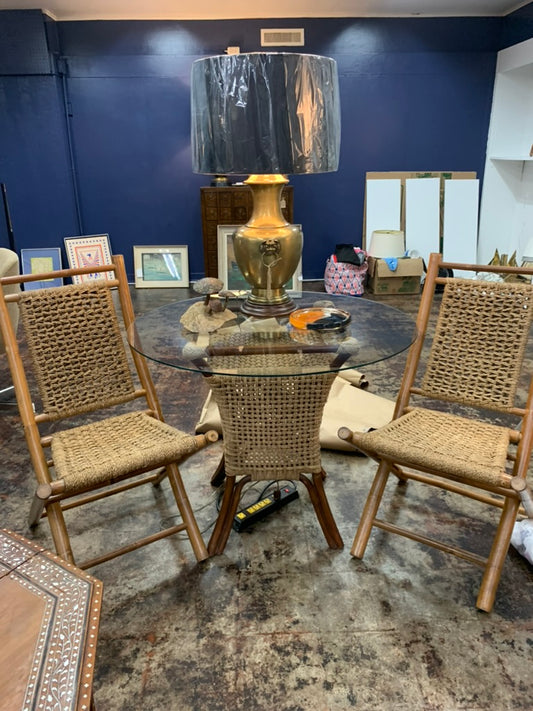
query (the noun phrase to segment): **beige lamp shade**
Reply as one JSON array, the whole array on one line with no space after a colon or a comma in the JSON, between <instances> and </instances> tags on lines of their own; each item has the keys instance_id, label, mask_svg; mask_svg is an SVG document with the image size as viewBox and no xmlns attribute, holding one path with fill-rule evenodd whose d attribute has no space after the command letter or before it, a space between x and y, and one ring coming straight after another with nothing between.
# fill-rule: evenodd
<instances>
[{"instance_id":1,"label":"beige lamp shade","mask_svg":"<svg viewBox=\"0 0 533 711\"><path fill-rule=\"evenodd\" d=\"M395 230L376 230L372 232L370 244L368 250L368 255L378 258L399 258L404 256L405 252L405 239L403 231Z\"/></svg>"}]
</instances>

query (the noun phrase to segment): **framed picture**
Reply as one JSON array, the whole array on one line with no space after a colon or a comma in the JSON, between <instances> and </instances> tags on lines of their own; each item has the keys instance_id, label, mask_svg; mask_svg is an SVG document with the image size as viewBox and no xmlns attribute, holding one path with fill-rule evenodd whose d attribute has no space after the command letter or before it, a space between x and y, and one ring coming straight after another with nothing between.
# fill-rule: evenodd
<instances>
[{"instance_id":1,"label":"framed picture","mask_svg":"<svg viewBox=\"0 0 533 711\"><path fill-rule=\"evenodd\" d=\"M65 247L70 268L80 268L94 266L101 266L107 264L111 264L111 251L109 237L108 233L100 235L94 235L69 237L64 238ZM72 277L73 283L78 284L85 281L89 281L97 279L110 279L114 278L113 272L96 272Z\"/></svg>"},{"instance_id":2,"label":"framed picture","mask_svg":"<svg viewBox=\"0 0 533 711\"><path fill-rule=\"evenodd\" d=\"M243 276L236 262L233 245L233 235L240 225L218 225L217 230L218 273L218 277L224 284L224 288L233 292L239 295L251 289L250 285ZM297 269L287 284L284 285L287 292L293 296L299 296L302 291L302 260L300 259Z\"/></svg>"},{"instance_id":3,"label":"framed picture","mask_svg":"<svg viewBox=\"0 0 533 711\"><path fill-rule=\"evenodd\" d=\"M37 248L33 249L21 249L22 274L45 274L62 268L61 252L60 248ZM24 291L61 286L64 283L62 278L50 279L45 279L24 283Z\"/></svg>"},{"instance_id":4,"label":"framed picture","mask_svg":"<svg viewBox=\"0 0 533 711\"><path fill-rule=\"evenodd\" d=\"M184 245L176 246L133 246L134 257L135 287L140 288L189 287L188 247Z\"/></svg>"}]
</instances>

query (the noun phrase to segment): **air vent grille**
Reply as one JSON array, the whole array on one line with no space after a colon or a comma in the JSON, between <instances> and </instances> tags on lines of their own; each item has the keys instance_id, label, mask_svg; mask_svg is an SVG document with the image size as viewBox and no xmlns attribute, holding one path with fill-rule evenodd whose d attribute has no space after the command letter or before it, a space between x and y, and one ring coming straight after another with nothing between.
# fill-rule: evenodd
<instances>
[{"instance_id":1,"label":"air vent grille","mask_svg":"<svg viewBox=\"0 0 533 711\"><path fill-rule=\"evenodd\" d=\"M261 46L267 47L278 46L304 46L304 28L276 29L272 29L261 29Z\"/></svg>"}]
</instances>

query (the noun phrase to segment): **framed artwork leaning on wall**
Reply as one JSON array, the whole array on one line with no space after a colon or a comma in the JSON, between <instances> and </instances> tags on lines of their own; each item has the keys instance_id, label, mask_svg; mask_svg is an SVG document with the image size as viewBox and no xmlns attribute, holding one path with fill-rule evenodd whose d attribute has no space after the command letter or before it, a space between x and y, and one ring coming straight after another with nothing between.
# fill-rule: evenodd
<instances>
[{"instance_id":1,"label":"framed artwork leaning on wall","mask_svg":"<svg viewBox=\"0 0 533 711\"><path fill-rule=\"evenodd\" d=\"M111 248L108 234L102 234L100 235L93 235L69 237L64 238L65 247L70 268L74 268L106 265L111 263ZM73 283L78 284L87 281L104 278L110 280L113 276L112 272L98 272L93 274L77 275L73 277Z\"/></svg>"},{"instance_id":2,"label":"framed artwork leaning on wall","mask_svg":"<svg viewBox=\"0 0 533 711\"><path fill-rule=\"evenodd\" d=\"M52 271L60 270L62 267L61 252L60 248L32 248L28 249L21 249L22 274L45 274ZM64 283L62 278L50 279L43 278L42 280L24 283L24 291L60 286Z\"/></svg>"},{"instance_id":3,"label":"framed artwork leaning on wall","mask_svg":"<svg viewBox=\"0 0 533 711\"><path fill-rule=\"evenodd\" d=\"M133 246L135 282L136 288L156 288L189 287L188 247L184 244L174 246Z\"/></svg>"}]
</instances>

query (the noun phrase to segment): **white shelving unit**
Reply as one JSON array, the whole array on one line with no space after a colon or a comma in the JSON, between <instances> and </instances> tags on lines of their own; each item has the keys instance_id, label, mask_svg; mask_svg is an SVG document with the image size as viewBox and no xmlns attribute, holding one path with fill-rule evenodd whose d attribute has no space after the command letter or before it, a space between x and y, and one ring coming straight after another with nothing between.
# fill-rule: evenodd
<instances>
[{"instance_id":1,"label":"white shelving unit","mask_svg":"<svg viewBox=\"0 0 533 711\"><path fill-rule=\"evenodd\" d=\"M530 154L533 144L533 38L502 50L498 54L481 205L478 247L478 263L487 263L493 256L495 249L510 256L516 249L519 263L527 242L533 238L533 158Z\"/></svg>"}]
</instances>

